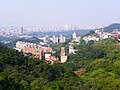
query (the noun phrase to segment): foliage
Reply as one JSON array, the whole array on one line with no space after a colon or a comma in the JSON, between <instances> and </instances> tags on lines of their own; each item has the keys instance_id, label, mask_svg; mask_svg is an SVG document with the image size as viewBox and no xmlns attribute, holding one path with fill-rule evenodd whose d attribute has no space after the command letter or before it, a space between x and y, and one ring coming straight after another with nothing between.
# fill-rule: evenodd
<instances>
[{"instance_id":1,"label":"foliage","mask_svg":"<svg viewBox=\"0 0 120 90\"><path fill-rule=\"evenodd\" d=\"M99 42L95 42L83 43L81 44L76 46L76 49L78 49L78 53L77 51L75 55L74 54L70 54L67 62L63 64L56 64L50 65L46 64L44 60L38 60L33 58L27 57L24 56L23 53L1 46L0 47L0 90L119 90L120 86L120 58L120 47L115 45L115 41L112 39L107 39ZM79 70L81 69L84 70L84 74L80 75L78 75L74 74L74 71ZM57 49L57 46L53 47Z\"/></svg>"}]
</instances>

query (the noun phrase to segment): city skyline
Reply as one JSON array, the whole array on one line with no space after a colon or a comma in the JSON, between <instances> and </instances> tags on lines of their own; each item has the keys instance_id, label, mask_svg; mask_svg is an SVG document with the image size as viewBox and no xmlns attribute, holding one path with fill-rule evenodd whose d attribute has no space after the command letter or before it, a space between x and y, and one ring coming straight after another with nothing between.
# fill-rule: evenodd
<instances>
[{"instance_id":1,"label":"city skyline","mask_svg":"<svg viewBox=\"0 0 120 90\"><path fill-rule=\"evenodd\" d=\"M5 1L0 1L0 9L1 13L0 18L0 26L11 26L9 25L18 26L62 26L66 25L75 26L103 26L108 25L112 23L119 23L120 17L119 18L120 12L117 11L120 9L119 5L120 1L118 0L98 0L100 1L92 0L58 0L33 0L18 0L20 1L13 0L7 1L9 0L3 0Z\"/></svg>"}]
</instances>

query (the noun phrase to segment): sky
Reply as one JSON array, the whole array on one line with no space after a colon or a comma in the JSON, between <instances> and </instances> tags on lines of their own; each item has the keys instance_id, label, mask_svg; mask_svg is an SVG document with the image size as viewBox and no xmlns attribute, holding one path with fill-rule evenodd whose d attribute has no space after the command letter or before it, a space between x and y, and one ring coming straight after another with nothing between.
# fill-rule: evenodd
<instances>
[{"instance_id":1,"label":"sky","mask_svg":"<svg viewBox=\"0 0 120 90\"><path fill-rule=\"evenodd\" d=\"M119 23L120 21L120 0L0 0L0 26L11 26L9 25L16 26L62 26L66 25L75 26L103 26L108 25L112 23Z\"/></svg>"}]
</instances>

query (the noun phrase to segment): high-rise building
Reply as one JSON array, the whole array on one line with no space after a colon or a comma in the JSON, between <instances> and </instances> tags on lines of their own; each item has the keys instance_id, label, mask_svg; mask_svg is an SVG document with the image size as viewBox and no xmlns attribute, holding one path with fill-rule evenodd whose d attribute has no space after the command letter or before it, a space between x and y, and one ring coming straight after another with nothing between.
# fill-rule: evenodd
<instances>
[{"instance_id":1,"label":"high-rise building","mask_svg":"<svg viewBox=\"0 0 120 90\"><path fill-rule=\"evenodd\" d=\"M59 39L59 43L65 43L66 39L64 36L60 35Z\"/></svg>"},{"instance_id":2,"label":"high-rise building","mask_svg":"<svg viewBox=\"0 0 120 90\"><path fill-rule=\"evenodd\" d=\"M63 46L61 49L61 63L65 63L66 62L68 57L65 55L65 48Z\"/></svg>"},{"instance_id":3,"label":"high-rise building","mask_svg":"<svg viewBox=\"0 0 120 90\"><path fill-rule=\"evenodd\" d=\"M76 39L77 38L77 34L74 32L72 36L73 39Z\"/></svg>"},{"instance_id":4,"label":"high-rise building","mask_svg":"<svg viewBox=\"0 0 120 90\"><path fill-rule=\"evenodd\" d=\"M52 39L53 37L53 43L55 44L59 42L59 38L54 35L53 35Z\"/></svg>"}]
</instances>

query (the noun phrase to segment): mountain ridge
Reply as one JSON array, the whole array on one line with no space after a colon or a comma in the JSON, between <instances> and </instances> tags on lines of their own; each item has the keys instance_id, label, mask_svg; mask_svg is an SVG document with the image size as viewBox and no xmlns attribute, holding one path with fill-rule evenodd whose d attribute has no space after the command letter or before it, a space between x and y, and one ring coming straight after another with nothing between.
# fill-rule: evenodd
<instances>
[{"instance_id":1,"label":"mountain ridge","mask_svg":"<svg viewBox=\"0 0 120 90\"><path fill-rule=\"evenodd\" d=\"M111 24L103 28L98 29L101 30L103 30L105 32L112 32L116 29L119 29L120 31L120 23L115 23Z\"/></svg>"}]
</instances>

